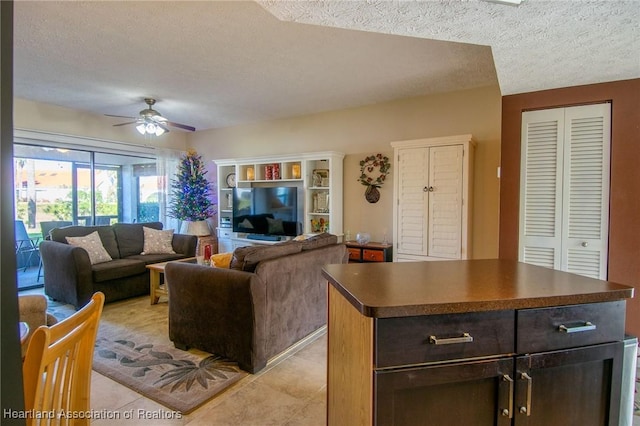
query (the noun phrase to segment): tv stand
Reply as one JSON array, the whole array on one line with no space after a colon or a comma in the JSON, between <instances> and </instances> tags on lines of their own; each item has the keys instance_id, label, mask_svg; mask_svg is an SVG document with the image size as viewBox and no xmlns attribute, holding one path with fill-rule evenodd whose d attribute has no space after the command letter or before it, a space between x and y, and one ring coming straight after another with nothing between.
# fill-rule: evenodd
<instances>
[{"instance_id":1,"label":"tv stand","mask_svg":"<svg viewBox=\"0 0 640 426\"><path fill-rule=\"evenodd\" d=\"M233 188L273 187L278 186L294 186L298 188L297 199L297 221L302 224L302 233L316 233L326 231L341 237L343 232L343 166L344 154L332 151L276 155L260 157L225 159L214 160L217 167L218 223L218 243L220 252L230 252L239 244L273 244L273 240L256 239L238 235L229 227L233 222Z\"/></svg>"},{"instance_id":2,"label":"tv stand","mask_svg":"<svg viewBox=\"0 0 640 426\"><path fill-rule=\"evenodd\" d=\"M286 240L288 237L283 237L279 240L269 240L261 239L249 238L249 234L233 234L229 237L228 244L227 242L228 247L224 247L226 251L231 252L237 248L242 247L262 245L272 245Z\"/></svg>"},{"instance_id":3,"label":"tv stand","mask_svg":"<svg viewBox=\"0 0 640 426\"><path fill-rule=\"evenodd\" d=\"M273 241L281 241L283 237L274 235L253 234L248 234L245 238L252 240Z\"/></svg>"}]
</instances>

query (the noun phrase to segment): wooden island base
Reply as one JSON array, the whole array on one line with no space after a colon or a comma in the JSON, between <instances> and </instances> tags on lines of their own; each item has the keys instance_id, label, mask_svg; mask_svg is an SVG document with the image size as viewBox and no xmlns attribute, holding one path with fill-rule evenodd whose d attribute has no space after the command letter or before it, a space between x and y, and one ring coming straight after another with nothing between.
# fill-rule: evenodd
<instances>
[{"instance_id":1,"label":"wooden island base","mask_svg":"<svg viewBox=\"0 0 640 426\"><path fill-rule=\"evenodd\" d=\"M624 328L626 298L633 296L633 288L512 261L498 260L328 265L323 272L328 281L328 372L327 413L328 425L461 425L618 425L620 417Z\"/></svg>"}]
</instances>

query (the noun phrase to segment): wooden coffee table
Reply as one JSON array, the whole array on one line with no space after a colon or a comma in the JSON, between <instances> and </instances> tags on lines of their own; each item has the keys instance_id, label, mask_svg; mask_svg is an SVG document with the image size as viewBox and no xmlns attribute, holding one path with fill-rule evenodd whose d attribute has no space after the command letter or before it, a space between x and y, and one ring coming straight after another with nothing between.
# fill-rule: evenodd
<instances>
[{"instance_id":1,"label":"wooden coffee table","mask_svg":"<svg viewBox=\"0 0 640 426\"><path fill-rule=\"evenodd\" d=\"M168 296L168 291L166 277L163 285L161 283L161 279L164 274L164 270L167 263L172 262L185 262L196 263L197 259L196 257L187 258L181 259L146 265L146 266L150 271L150 299L151 305L157 304L160 296Z\"/></svg>"}]
</instances>

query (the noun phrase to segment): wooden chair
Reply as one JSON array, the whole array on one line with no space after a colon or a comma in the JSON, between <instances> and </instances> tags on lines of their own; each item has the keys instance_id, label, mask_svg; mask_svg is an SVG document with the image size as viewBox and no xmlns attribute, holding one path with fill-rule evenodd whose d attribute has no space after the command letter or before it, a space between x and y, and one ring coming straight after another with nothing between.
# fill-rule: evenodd
<instances>
[{"instance_id":1,"label":"wooden chair","mask_svg":"<svg viewBox=\"0 0 640 426\"><path fill-rule=\"evenodd\" d=\"M50 327L41 326L32 335L28 346L23 365L25 411L64 413L71 414L90 411L90 389L93 354L99 321L104 303L104 293L96 292L90 302L71 316ZM43 424L62 424L89 425L90 419L72 419L67 417L44 420ZM26 425L36 424L40 419L29 418Z\"/></svg>"}]
</instances>

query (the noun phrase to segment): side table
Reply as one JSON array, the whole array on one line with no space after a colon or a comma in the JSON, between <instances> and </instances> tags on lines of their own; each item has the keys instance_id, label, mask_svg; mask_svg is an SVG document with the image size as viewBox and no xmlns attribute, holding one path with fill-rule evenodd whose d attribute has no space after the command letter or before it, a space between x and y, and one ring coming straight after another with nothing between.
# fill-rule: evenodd
<instances>
[{"instance_id":1,"label":"side table","mask_svg":"<svg viewBox=\"0 0 640 426\"><path fill-rule=\"evenodd\" d=\"M209 235L207 236L199 236L196 248L196 256L203 256L204 252L204 248L207 244L212 246L212 250L211 254L215 254L218 253L218 238L214 235Z\"/></svg>"},{"instance_id":2,"label":"side table","mask_svg":"<svg viewBox=\"0 0 640 426\"><path fill-rule=\"evenodd\" d=\"M366 244L360 244L356 241L346 241L345 244L347 246L349 253L349 262L354 263L379 262L392 262L392 244L377 242L370 242Z\"/></svg>"}]
</instances>

